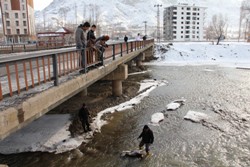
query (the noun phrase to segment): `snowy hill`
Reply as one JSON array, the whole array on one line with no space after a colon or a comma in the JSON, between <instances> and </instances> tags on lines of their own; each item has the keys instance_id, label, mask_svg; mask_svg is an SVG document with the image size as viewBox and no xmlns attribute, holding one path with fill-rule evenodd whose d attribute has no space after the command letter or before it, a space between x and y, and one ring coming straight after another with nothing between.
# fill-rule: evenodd
<instances>
[{"instance_id":1,"label":"snowy hill","mask_svg":"<svg viewBox=\"0 0 250 167\"><path fill-rule=\"evenodd\" d=\"M36 23L43 23L44 15L47 24L56 24L56 20L62 20L62 11L66 11L66 21L73 23L79 23L85 20L99 12L100 14L99 22L103 25L115 24L119 24L122 26L128 26L135 25L143 27L143 21L148 21L148 26L156 26L156 14L157 8L153 6L157 4L162 4L163 6L161 9L161 17L162 17L164 8L169 6L178 4L179 2L187 4L207 7L207 21L209 21L212 15L220 12L226 15L229 19L229 27L238 27L238 22L239 16L238 16L240 5L242 0L202 0L204 1L196 0L157 0L153 1L149 0L69 0L55 0L42 11L36 11ZM94 5L96 5L99 10L94 10Z\"/></svg>"}]
</instances>

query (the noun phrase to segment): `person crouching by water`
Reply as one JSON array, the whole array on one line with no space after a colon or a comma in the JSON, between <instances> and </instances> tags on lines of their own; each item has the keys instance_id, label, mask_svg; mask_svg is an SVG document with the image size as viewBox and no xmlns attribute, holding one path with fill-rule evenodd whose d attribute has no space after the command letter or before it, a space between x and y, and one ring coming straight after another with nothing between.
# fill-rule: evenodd
<instances>
[{"instance_id":1,"label":"person crouching by water","mask_svg":"<svg viewBox=\"0 0 250 167\"><path fill-rule=\"evenodd\" d=\"M153 144L154 140L154 136L152 130L147 126L149 125L145 125L142 132L138 138L138 139L141 138L142 138L142 139L139 145L139 149L141 149L145 144L145 150L147 155L149 155L149 148L150 144Z\"/></svg>"},{"instance_id":2,"label":"person crouching by water","mask_svg":"<svg viewBox=\"0 0 250 167\"><path fill-rule=\"evenodd\" d=\"M83 129L85 133L92 130L90 128L89 119L90 115L85 103L83 103L81 109L79 111L79 117L82 124Z\"/></svg>"}]
</instances>

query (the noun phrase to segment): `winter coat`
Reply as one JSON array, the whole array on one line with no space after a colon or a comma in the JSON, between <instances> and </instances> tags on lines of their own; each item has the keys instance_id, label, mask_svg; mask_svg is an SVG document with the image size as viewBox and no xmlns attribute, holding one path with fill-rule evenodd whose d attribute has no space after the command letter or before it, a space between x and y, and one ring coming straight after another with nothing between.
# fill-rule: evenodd
<instances>
[{"instance_id":1,"label":"winter coat","mask_svg":"<svg viewBox=\"0 0 250 167\"><path fill-rule=\"evenodd\" d=\"M81 27L79 27L76 29L75 36L76 48L78 49L82 49L86 47L87 42L86 33Z\"/></svg>"},{"instance_id":2,"label":"winter coat","mask_svg":"<svg viewBox=\"0 0 250 167\"><path fill-rule=\"evenodd\" d=\"M142 138L142 142L147 143L151 143L151 145L154 141L154 136L152 130L148 129L148 131L144 131L143 129L143 131L138 138Z\"/></svg>"},{"instance_id":3,"label":"winter coat","mask_svg":"<svg viewBox=\"0 0 250 167\"><path fill-rule=\"evenodd\" d=\"M79 116L81 120L88 120L90 114L89 113L88 109L86 107L82 107L79 111Z\"/></svg>"},{"instance_id":4,"label":"winter coat","mask_svg":"<svg viewBox=\"0 0 250 167\"><path fill-rule=\"evenodd\" d=\"M89 39L94 40L96 39L96 38L93 30L89 30L87 34L87 40L91 40Z\"/></svg>"},{"instance_id":5,"label":"winter coat","mask_svg":"<svg viewBox=\"0 0 250 167\"><path fill-rule=\"evenodd\" d=\"M124 37L124 41L127 42L128 41L128 37L126 37L128 36Z\"/></svg>"}]
</instances>

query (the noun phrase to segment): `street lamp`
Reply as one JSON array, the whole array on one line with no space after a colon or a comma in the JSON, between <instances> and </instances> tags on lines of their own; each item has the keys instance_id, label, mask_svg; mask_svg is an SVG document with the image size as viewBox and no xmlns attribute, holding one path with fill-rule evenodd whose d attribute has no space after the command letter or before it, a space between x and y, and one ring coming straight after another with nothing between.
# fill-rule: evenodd
<instances>
[{"instance_id":1,"label":"street lamp","mask_svg":"<svg viewBox=\"0 0 250 167\"><path fill-rule=\"evenodd\" d=\"M147 35L147 21L142 22L145 24L145 35Z\"/></svg>"}]
</instances>

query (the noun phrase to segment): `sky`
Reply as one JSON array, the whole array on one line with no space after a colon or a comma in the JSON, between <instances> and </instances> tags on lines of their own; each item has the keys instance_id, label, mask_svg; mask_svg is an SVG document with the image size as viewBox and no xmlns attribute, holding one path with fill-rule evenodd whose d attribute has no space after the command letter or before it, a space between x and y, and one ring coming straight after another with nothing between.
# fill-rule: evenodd
<instances>
[{"instance_id":1,"label":"sky","mask_svg":"<svg viewBox=\"0 0 250 167\"><path fill-rule=\"evenodd\" d=\"M34 6L35 10L42 10L52 2L54 0L33 0L34 2Z\"/></svg>"}]
</instances>

